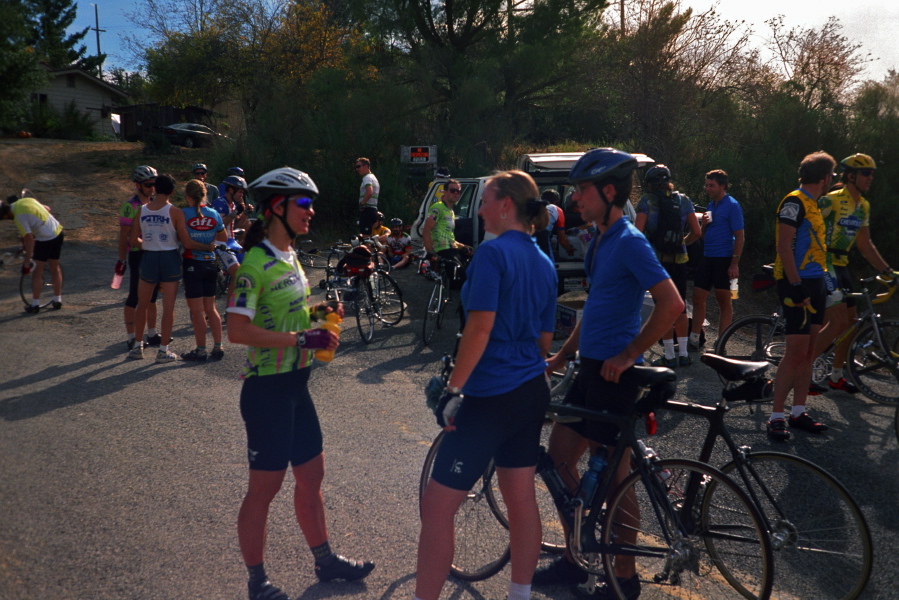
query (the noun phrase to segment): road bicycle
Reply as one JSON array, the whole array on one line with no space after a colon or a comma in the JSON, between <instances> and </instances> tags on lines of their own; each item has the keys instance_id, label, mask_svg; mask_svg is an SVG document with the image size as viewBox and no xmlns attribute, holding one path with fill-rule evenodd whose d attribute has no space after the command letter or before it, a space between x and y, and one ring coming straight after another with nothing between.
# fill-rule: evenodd
<instances>
[{"instance_id":1,"label":"road bicycle","mask_svg":"<svg viewBox=\"0 0 899 600\"><path fill-rule=\"evenodd\" d=\"M582 490L569 490L544 448L540 448L536 476L554 500L554 507L572 533L567 541L569 551L578 566L590 574L585 593L605 573L613 573L618 560L636 560L642 599L669 598L770 598L773 575L773 550L760 513L746 493L719 470L695 460L659 459L644 455L634 428L641 415L653 411L673 393L674 373L666 368L632 367L622 377L623 381L639 385L644 392L633 415L621 416L569 405L550 404L553 415L612 423L619 427L622 434L592 497L582 497ZM499 571L509 559L507 538L499 527L508 528L504 507L496 491L494 467L491 463L467 497L456 518L456 554L451 571L457 578L473 580L486 578ZM429 449L420 481L420 494L430 477L433 462L445 433L440 434ZM631 451L632 472L613 490L612 476L621 460L628 460L626 452ZM628 597L621 581L611 576L607 581L619 598Z\"/></svg>"},{"instance_id":2,"label":"road bicycle","mask_svg":"<svg viewBox=\"0 0 899 600\"><path fill-rule=\"evenodd\" d=\"M344 302L352 305L360 335L364 343L369 344L374 336L375 325L379 322L386 327L391 327L399 323L403 318L405 309L401 290L396 282L373 257L367 261L350 260L353 245L337 244L332 247L325 268L325 278L319 282L319 287L326 291L326 299Z\"/></svg>"},{"instance_id":3,"label":"road bicycle","mask_svg":"<svg viewBox=\"0 0 899 600\"><path fill-rule=\"evenodd\" d=\"M774 549L775 571L773 598L855 599L861 595L870 576L873 562L873 548L869 529L860 508L845 487L824 469L801 457L778 452L754 451L748 446L737 446L723 419L729 410L728 400L752 402L771 399L771 381L765 375L769 365L767 361L752 362L736 360L705 353L700 359L726 381L720 400L714 407L667 399L663 409L708 419L709 427L698 458L699 462L709 462L719 437L730 454L730 460L720 468L722 472L741 485L761 514Z\"/></svg>"},{"instance_id":4,"label":"road bicycle","mask_svg":"<svg viewBox=\"0 0 899 600\"><path fill-rule=\"evenodd\" d=\"M49 265L45 265L43 272L43 284L39 308L42 310L49 307L53 304L52 276ZM31 307L33 295L32 287L33 283L34 267L28 274L23 272L20 276L19 285L20 296L25 306L25 307Z\"/></svg>"},{"instance_id":5,"label":"road bicycle","mask_svg":"<svg viewBox=\"0 0 899 600\"><path fill-rule=\"evenodd\" d=\"M461 266L457 261L438 258L436 268L430 271L434 280L434 285L427 304L422 327L422 339L425 346L430 343L437 329L441 329L447 307L453 300L452 287L458 276L458 272ZM422 261L428 260L425 256Z\"/></svg>"},{"instance_id":6,"label":"road bicycle","mask_svg":"<svg viewBox=\"0 0 899 600\"><path fill-rule=\"evenodd\" d=\"M837 345L847 339L851 340L845 366L847 377L865 396L879 403L892 404L899 402L899 320L885 319L875 312L874 305L887 301L896 290L896 281L879 275L861 279L861 291L853 293L844 290L844 296L862 299L865 308L854 323L837 337L814 362L812 382L820 384L829 378L832 368L833 352ZM718 337L713 353L743 360L764 360L776 367L783 356L786 344L786 330L784 317L779 312L771 315L751 315L736 320ZM887 291L875 295L868 287L874 282L887 287Z\"/></svg>"},{"instance_id":7,"label":"road bicycle","mask_svg":"<svg viewBox=\"0 0 899 600\"><path fill-rule=\"evenodd\" d=\"M328 263L328 255L322 252L317 248L311 246L316 243L313 239L298 240L295 242L295 247L298 261L306 271L313 269L325 269Z\"/></svg>"}]
</instances>

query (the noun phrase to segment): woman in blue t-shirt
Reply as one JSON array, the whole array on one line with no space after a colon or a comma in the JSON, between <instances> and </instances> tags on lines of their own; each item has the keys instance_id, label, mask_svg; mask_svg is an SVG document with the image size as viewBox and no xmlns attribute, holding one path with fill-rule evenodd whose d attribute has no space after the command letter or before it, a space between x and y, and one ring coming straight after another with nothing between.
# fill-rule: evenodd
<instances>
[{"instance_id":1,"label":"woman in blue t-shirt","mask_svg":"<svg viewBox=\"0 0 899 600\"><path fill-rule=\"evenodd\" d=\"M218 269L214 252L198 251L186 248L183 254L184 288L197 346L194 350L181 354L182 359L190 361L205 361L209 355L214 359L221 359L224 355L222 344L222 319L215 305L215 290L218 274ZM223 243L227 240L221 215L206 204L206 188L203 182L195 179L188 182L185 187L185 196L188 206L183 210L188 233L194 241L205 243L219 241ZM206 353L206 335L207 323L213 338L214 346L210 354Z\"/></svg>"},{"instance_id":2,"label":"woman in blue t-shirt","mask_svg":"<svg viewBox=\"0 0 899 600\"><path fill-rule=\"evenodd\" d=\"M422 498L422 525L418 556L416 599L436 600L449 573L453 554L453 524L456 511L491 459L495 461L500 488L508 508L512 565L508 600L530 599L530 583L540 553L541 523L535 497L534 482L540 432L550 396L544 370L554 327L557 281L554 265L531 238L535 223L545 218L546 207L532 178L519 170L497 174L486 183L479 214L487 231L498 237L479 246L469 267L461 298L466 314L466 323L459 347L456 363L440 404L444 405L463 395L464 399L454 417L441 411L438 418L447 432L435 459L432 477Z\"/></svg>"}]
</instances>

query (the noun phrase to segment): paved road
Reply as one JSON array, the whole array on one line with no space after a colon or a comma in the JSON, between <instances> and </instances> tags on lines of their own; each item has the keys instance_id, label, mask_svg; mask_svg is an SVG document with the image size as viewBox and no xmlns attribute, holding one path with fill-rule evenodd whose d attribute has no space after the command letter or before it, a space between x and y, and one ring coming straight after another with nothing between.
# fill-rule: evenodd
<instances>
[{"instance_id":1,"label":"paved road","mask_svg":"<svg viewBox=\"0 0 899 600\"><path fill-rule=\"evenodd\" d=\"M123 293L107 287L115 254L110 249L66 243L64 310L25 316L16 294L17 277L8 266L0 269L0 437L0 600L61 598L91 600L245 599L245 577L236 542L235 520L246 477L243 431L237 408L242 351L230 346L224 361L199 365L125 361L122 320ZM418 339L424 281L407 271L398 276L413 315L393 330L378 330L372 345L362 345L349 318L336 360L315 370L310 386L324 427L327 470L324 489L333 546L343 554L375 560L378 569L363 584L321 584L312 576L312 561L292 517L289 495L283 492L275 502L270 520L267 566L276 583L304 600L320 598L411 599L418 531L417 486L420 467L436 428L423 406L421 387L435 371L439 355L450 348L451 336L441 331L431 348L423 348ZM861 504L875 537L876 571L864 598L896 598L899 540L897 447L888 410L867 401L837 394L813 402L818 416L833 426L829 434L819 437L801 436L781 448L824 465L844 481ZM699 424L663 414L659 437L652 443L663 456L694 456ZM448 583L443 597L478 600L505 598L508 569L488 581L472 584ZM680 390L694 400L714 402L718 381L704 365L681 370ZM728 419L739 441L760 448L769 446L763 435L764 416L738 408ZM180 299L176 316L176 351L187 351L192 342L185 304ZM566 590L559 588L534 593L534 598L570 598Z\"/></svg>"}]
</instances>

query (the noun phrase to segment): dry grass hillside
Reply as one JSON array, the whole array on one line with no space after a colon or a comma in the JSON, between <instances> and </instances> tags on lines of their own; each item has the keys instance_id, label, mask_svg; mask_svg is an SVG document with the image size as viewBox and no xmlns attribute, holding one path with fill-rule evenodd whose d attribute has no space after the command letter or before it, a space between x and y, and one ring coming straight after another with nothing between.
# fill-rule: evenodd
<instances>
[{"instance_id":1,"label":"dry grass hillside","mask_svg":"<svg viewBox=\"0 0 899 600\"><path fill-rule=\"evenodd\" d=\"M179 183L188 180L190 167L197 162L207 162L209 150L187 150L177 155L160 157L143 155L143 144L123 142L79 142L33 139L0 139L0 198L28 188L38 200L49 206L65 228L66 239L102 245L114 245L117 238L116 218L121 204L135 192L129 176L134 167L141 164L150 164L162 172L170 172ZM0 249L9 250L19 246L13 222L5 221L0 226ZM219 181L215 176L210 181Z\"/></svg>"}]
</instances>

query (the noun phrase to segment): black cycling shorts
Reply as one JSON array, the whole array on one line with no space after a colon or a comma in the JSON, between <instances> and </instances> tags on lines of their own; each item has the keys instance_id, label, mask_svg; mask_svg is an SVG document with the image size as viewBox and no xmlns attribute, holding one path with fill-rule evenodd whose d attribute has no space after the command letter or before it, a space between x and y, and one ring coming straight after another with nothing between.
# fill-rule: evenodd
<instances>
[{"instance_id":1,"label":"black cycling shorts","mask_svg":"<svg viewBox=\"0 0 899 600\"><path fill-rule=\"evenodd\" d=\"M677 290L680 296L685 302L685 307L684 312L686 312L686 296L687 284L686 263L661 263L663 267L669 275Z\"/></svg>"},{"instance_id":2,"label":"black cycling shorts","mask_svg":"<svg viewBox=\"0 0 899 600\"><path fill-rule=\"evenodd\" d=\"M184 282L185 296L188 299L211 297L215 297L215 288L219 270L215 261L210 261L191 259L183 259Z\"/></svg>"},{"instance_id":3,"label":"black cycling shorts","mask_svg":"<svg viewBox=\"0 0 899 600\"><path fill-rule=\"evenodd\" d=\"M694 287L708 291L710 291L713 287L719 290L729 290L730 284L730 279L728 276L728 269L732 261L732 257L709 257L703 256L697 268L694 279Z\"/></svg>"},{"instance_id":4,"label":"black cycling shorts","mask_svg":"<svg viewBox=\"0 0 899 600\"><path fill-rule=\"evenodd\" d=\"M128 252L128 270L130 271L129 280L129 289L125 304L127 307L136 308L138 303L138 295L139 275L142 250L136 250ZM152 295L151 302L156 303L159 289L159 285L156 285Z\"/></svg>"},{"instance_id":5,"label":"black cycling shorts","mask_svg":"<svg viewBox=\"0 0 899 600\"><path fill-rule=\"evenodd\" d=\"M456 429L445 435L435 459L431 475L434 480L453 489L469 491L483 473L492 458L498 468L521 468L535 466L537 462L540 434L550 398L549 387L545 376L541 373L513 390L496 396L486 397L466 396L455 418Z\"/></svg>"},{"instance_id":6,"label":"black cycling shorts","mask_svg":"<svg viewBox=\"0 0 899 600\"><path fill-rule=\"evenodd\" d=\"M322 433L316 411L308 390L308 383L311 367L280 374L247 377L244 381L240 397L240 409L246 428L248 457L250 469L266 471L280 471L286 469L289 464L295 466L302 465L322 453L323 449Z\"/></svg>"},{"instance_id":7,"label":"black cycling shorts","mask_svg":"<svg viewBox=\"0 0 899 600\"><path fill-rule=\"evenodd\" d=\"M838 287L843 290L849 290L851 293L856 291L855 279L852 274L848 266L838 266L834 265L833 267L837 282ZM855 307L857 304L856 298L844 294L842 302L848 307L851 308Z\"/></svg>"},{"instance_id":8,"label":"black cycling shorts","mask_svg":"<svg viewBox=\"0 0 899 600\"><path fill-rule=\"evenodd\" d=\"M789 296L791 286L786 278L777 281L777 289L786 323L785 330L785 335L809 335L811 325L822 325L824 320L826 301L828 294L823 277L811 279L801 279L811 302L811 306L816 311L813 313L804 307L789 307L784 304L784 300Z\"/></svg>"},{"instance_id":9,"label":"black cycling shorts","mask_svg":"<svg viewBox=\"0 0 899 600\"><path fill-rule=\"evenodd\" d=\"M565 403L596 410L605 410L611 413L626 416L634 413L636 402L642 392L639 386L611 383L600 376L603 361L582 357L579 372L568 391L564 400ZM615 424L589 420L584 420L579 422L563 424L591 441L610 446L616 446L620 433L620 428Z\"/></svg>"},{"instance_id":10,"label":"black cycling shorts","mask_svg":"<svg viewBox=\"0 0 899 600\"><path fill-rule=\"evenodd\" d=\"M33 260L40 262L46 262L50 260L59 260L64 239L64 231L51 240L41 241L35 241L33 252Z\"/></svg>"}]
</instances>

